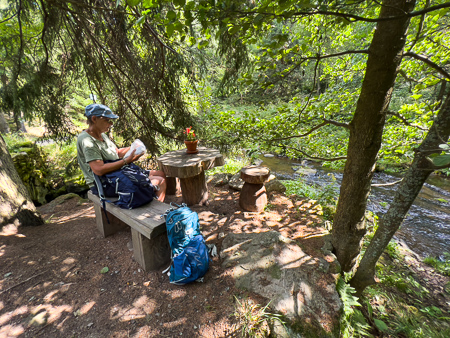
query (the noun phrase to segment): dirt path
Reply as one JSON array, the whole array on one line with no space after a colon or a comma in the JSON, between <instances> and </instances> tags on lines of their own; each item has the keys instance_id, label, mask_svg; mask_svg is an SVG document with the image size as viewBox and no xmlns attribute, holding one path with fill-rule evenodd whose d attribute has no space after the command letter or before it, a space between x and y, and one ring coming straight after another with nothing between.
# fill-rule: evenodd
<instances>
[{"instance_id":1,"label":"dirt path","mask_svg":"<svg viewBox=\"0 0 450 338\"><path fill-rule=\"evenodd\" d=\"M167 276L160 271L145 273L132 258L131 235L128 230L103 239L96 229L93 207L89 201L81 204L74 198L56 206L46 205L39 209L47 221L44 226L20 228L18 232L12 227L4 228L0 237L0 337L130 337L222 337L237 336L241 330L233 314L235 310L235 297L246 297L265 305L267 301L257 296L235 289L233 281L221 266L219 258L215 257L203 283L195 283L185 286L175 286L170 284ZM289 237L299 239L324 234L324 229L315 226L321 221L313 214L302 215L288 198L280 195L271 200L267 211L262 213L247 213L240 210L238 203L239 193L225 188L210 187L210 205L206 207L192 207L199 213L203 234L207 242L216 244L219 251L222 240L230 232L254 232L276 230ZM310 254L316 252L322 245L320 236L310 242ZM165 200L181 203L180 196ZM99 272L106 267L109 271L103 274Z\"/></svg>"}]
</instances>

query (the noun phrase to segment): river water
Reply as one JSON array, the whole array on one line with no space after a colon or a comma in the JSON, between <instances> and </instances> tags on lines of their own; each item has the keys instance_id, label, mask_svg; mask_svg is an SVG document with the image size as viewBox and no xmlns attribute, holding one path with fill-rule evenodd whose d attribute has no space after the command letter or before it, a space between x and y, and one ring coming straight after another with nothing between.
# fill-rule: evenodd
<instances>
[{"instance_id":1,"label":"river water","mask_svg":"<svg viewBox=\"0 0 450 338\"><path fill-rule=\"evenodd\" d=\"M413 251L422 257L432 256L439 257L445 252L450 252L450 179L434 176L430 176L410 209L408 214L394 238L406 244ZM296 172L297 168L308 168L316 170L315 174L303 175L301 179L323 186L332 184L339 188L342 177L342 172L323 168L319 164L312 162L291 160L280 157L267 157L261 156L262 165L266 166L280 179L295 179L301 176ZM380 219L387 210L392 200L398 185L380 187L373 187L369 198L368 209L374 212ZM398 181L401 177L376 172L372 184L384 184ZM336 180L332 180L329 173L332 173Z\"/></svg>"}]
</instances>

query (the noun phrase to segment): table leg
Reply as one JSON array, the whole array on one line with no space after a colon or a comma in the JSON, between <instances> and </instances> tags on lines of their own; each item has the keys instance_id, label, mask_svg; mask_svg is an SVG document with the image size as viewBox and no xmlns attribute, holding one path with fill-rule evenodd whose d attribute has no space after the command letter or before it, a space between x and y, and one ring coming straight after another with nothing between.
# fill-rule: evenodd
<instances>
[{"instance_id":1,"label":"table leg","mask_svg":"<svg viewBox=\"0 0 450 338\"><path fill-rule=\"evenodd\" d=\"M175 195L177 194L177 190L179 190L179 179L175 177L166 177L166 185L167 183L166 195Z\"/></svg>"},{"instance_id":2,"label":"table leg","mask_svg":"<svg viewBox=\"0 0 450 338\"><path fill-rule=\"evenodd\" d=\"M207 186L204 172L202 170L201 174L192 177L184 178L180 178L180 182L182 194L183 202L189 205L199 204L202 205L208 205L208 190Z\"/></svg>"}]
</instances>

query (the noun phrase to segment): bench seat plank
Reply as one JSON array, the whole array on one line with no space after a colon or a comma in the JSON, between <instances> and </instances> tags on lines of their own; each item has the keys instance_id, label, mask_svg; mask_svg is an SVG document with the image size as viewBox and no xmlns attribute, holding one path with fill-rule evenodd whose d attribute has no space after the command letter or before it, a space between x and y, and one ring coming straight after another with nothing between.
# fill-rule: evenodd
<instances>
[{"instance_id":1,"label":"bench seat plank","mask_svg":"<svg viewBox=\"0 0 450 338\"><path fill-rule=\"evenodd\" d=\"M111 203L106 203L106 211L115 216L125 223L139 232L149 239L158 235L166 231L164 218L160 217L171 207L167 204L154 199L152 202L147 205L134 209L122 209ZM88 198L96 204L100 206L102 204L99 197L88 191Z\"/></svg>"}]
</instances>

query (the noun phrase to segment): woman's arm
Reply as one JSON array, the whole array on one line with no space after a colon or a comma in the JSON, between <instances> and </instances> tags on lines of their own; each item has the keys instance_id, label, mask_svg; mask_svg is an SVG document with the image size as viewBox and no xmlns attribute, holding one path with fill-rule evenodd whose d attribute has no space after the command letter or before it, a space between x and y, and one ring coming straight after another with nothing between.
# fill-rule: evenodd
<instances>
[{"instance_id":1,"label":"woman's arm","mask_svg":"<svg viewBox=\"0 0 450 338\"><path fill-rule=\"evenodd\" d=\"M135 149L130 155L130 156L125 159L122 158L121 160L114 162L108 163L104 163L104 161L100 160L96 160L89 162L89 164L93 173L99 176L102 176L108 173L118 170L124 166L125 164L129 164L135 161L141 157L143 155L134 155L135 153Z\"/></svg>"}]
</instances>

